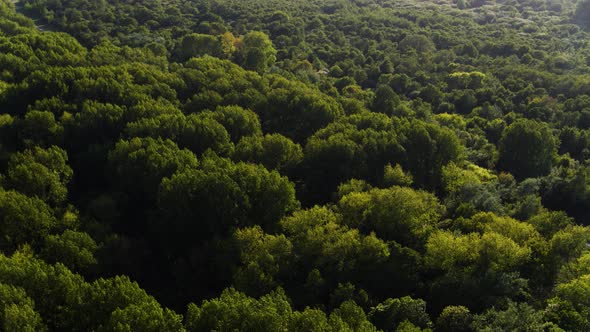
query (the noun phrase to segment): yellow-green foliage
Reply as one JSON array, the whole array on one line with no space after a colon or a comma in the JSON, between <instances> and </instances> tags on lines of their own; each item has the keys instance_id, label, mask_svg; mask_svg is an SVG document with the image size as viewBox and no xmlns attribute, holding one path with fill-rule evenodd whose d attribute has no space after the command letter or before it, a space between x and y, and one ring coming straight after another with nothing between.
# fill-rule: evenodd
<instances>
[{"instance_id":1,"label":"yellow-green foliage","mask_svg":"<svg viewBox=\"0 0 590 332\"><path fill-rule=\"evenodd\" d=\"M487 76L483 73L478 71L474 71L472 72L456 72L449 74L449 84L457 88L464 88L462 89L469 88L474 89L482 87Z\"/></svg>"},{"instance_id":2,"label":"yellow-green foliage","mask_svg":"<svg viewBox=\"0 0 590 332\"><path fill-rule=\"evenodd\" d=\"M465 130L466 128L466 122L464 118L460 115L456 114L442 113L438 114L436 114L434 118L441 125L456 130Z\"/></svg>"},{"instance_id":3,"label":"yellow-green foliage","mask_svg":"<svg viewBox=\"0 0 590 332\"><path fill-rule=\"evenodd\" d=\"M480 213L472 217L472 222L480 225L485 232L495 232L511 239L520 245L526 245L532 241L538 240L542 237L531 224L519 221L510 217L502 216L498 216L492 213Z\"/></svg>"},{"instance_id":4,"label":"yellow-green foliage","mask_svg":"<svg viewBox=\"0 0 590 332\"><path fill-rule=\"evenodd\" d=\"M487 232L482 235L475 233L466 234L466 235L455 234L448 231L437 231L431 235L427 242L425 260L427 265L436 268L447 271L460 270L472 271L479 267L487 268L497 271L508 271L516 266L526 263L530 257L531 249L525 246L521 246L511 239L495 232Z\"/></svg>"},{"instance_id":5,"label":"yellow-green foliage","mask_svg":"<svg viewBox=\"0 0 590 332\"><path fill-rule=\"evenodd\" d=\"M447 192L453 192L457 190L461 187L467 184L478 184L485 183L497 180L497 176L489 170L469 162L465 162L460 166L453 162L452 162L442 167L443 185Z\"/></svg>"}]
</instances>

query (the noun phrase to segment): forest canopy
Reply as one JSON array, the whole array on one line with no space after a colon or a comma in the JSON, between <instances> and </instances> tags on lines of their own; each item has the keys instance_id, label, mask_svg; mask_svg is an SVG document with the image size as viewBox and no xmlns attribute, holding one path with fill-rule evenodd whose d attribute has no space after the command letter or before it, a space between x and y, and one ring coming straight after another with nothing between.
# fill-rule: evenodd
<instances>
[{"instance_id":1,"label":"forest canopy","mask_svg":"<svg viewBox=\"0 0 590 332\"><path fill-rule=\"evenodd\" d=\"M310 0L208 0L182 1L0 0L0 331L590 331L590 161L590 1L563 0L542 1L480 0L436 1Z\"/></svg>"}]
</instances>

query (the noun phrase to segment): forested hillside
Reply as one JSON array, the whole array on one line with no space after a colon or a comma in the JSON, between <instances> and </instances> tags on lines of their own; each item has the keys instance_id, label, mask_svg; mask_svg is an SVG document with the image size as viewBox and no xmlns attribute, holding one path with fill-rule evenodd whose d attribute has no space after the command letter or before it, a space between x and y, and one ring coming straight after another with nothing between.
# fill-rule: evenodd
<instances>
[{"instance_id":1,"label":"forested hillside","mask_svg":"<svg viewBox=\"0 0 590 332\"><path fill-rule=\"evenodd\" d=\"M0 331L590 331L590 102L590 0L551 0L421 0L134 0L0 0Z\"/></svg>"}]
</instances>

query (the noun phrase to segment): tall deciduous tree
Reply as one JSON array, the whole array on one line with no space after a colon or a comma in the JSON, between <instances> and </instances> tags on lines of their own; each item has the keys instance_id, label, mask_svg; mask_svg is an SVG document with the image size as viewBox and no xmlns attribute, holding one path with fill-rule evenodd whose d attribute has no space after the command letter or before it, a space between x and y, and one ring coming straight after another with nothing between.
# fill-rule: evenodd
<instances>
[{"instance_id":1,"label":"tall deciduous tree","mask_svg":"<svg viewBox=\"0 0 590 332\"><path fill-rule=\"evenodd\" d=\"M270 39L265 33L257 31L252 31L245 35L242 42L242 65L247 69L256 71L260 73L266 72L274 63L276 60L276 56L277 52Z\"/></svg>"},{"instance_id":2,"label":"tall deciduous tree","mask_svg":"<svg viewBox=\"0 0 590 332\"><path fill-rule=\"evenodd\" d=\"M515 122L505 129L499 143L499 158L498 167L503 170L510 172L518 179L547 175L551 169L552 165L553 157L556 151L556 145L555 140L549 128L544 124L530 120L522 119Z\"/></svg>"},{"instance_id":3,"label":"tall deciduous tree","mask_svg":"<svg viewBox=\"0 0 590 332\"><path fill-rule=\"evenodd\" d=\"M27 195L37 197L51 204L61 204L66 200L68 191L67 186L74 173L67 163L68 159L67 153L59 147L51 146L50 148L44 149L37 147L12 155L9 164L5 185Z\"/></svg>"}]
</instances>

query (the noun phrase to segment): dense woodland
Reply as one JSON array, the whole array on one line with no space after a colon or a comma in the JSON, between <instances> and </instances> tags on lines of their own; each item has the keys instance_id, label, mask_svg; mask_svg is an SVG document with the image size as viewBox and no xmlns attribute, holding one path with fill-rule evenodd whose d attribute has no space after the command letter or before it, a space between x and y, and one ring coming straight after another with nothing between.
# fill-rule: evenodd
<instances>
[{"instance_id":1,"label":"dense woodland","mask_svg":"<svg viewBox=\"0 0 590 332\"><path fill-rule=\"evenodd\" d=\"M0 331L590 331L590 110L590 0L435 0L190 0L0 0Z\"/></svg>"}]
</instances>

